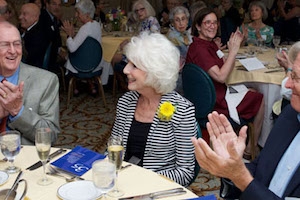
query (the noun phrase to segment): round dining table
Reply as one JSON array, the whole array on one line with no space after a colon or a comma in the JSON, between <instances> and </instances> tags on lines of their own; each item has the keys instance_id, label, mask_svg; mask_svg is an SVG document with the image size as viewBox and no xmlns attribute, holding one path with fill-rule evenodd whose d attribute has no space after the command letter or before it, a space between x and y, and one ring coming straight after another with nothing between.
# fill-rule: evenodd
<instances>
[{"instance_id":1,"label":"round dining table","mask_svg":"<svg viewBox=\"0 0 300 200\"><path fill-rule=\"evenodd\" d=\"M181 195L164 198L162 199L188 199L197 197L195 194L180 185L169 179L150 170L131 164L132 165L121 170L118 175L118 188L125 192L124 197L128 197L136 195L140 195L164 190L177 188L179 187L184 189L186 193ZM47 176L53 180L52 184L45 186L38 185L37 182L43 175L43 166L31 171L25 169L40 160L39 159L35 146L22 146L20 153L16 157L14 162L15 166L20 167L23 172L22 178L26 180L28 185L28 188L25 200L51 200L60 199L57 194L58 189L63 185L67 183L64 178L52 176ZM10 188L15 180L17 174L9 174L8 180L0 186L0 190ZM4 171L4 169L10 164L7 162L3 162L4 155L0 154L0 170ZM83 179L92 181L92 172L90 170L80 177L85 178ZM54 161L69 152L71 150L67 150L66 152L52 159L50 163ZM18 193L22 192L24 184L20 183L18 189ZM52 148L50 153L55 152L59 148ZM123 166L127 165L129 164L123 161ZM107 199L115 199L107 196Z\"/></svg>"}]
</instances>

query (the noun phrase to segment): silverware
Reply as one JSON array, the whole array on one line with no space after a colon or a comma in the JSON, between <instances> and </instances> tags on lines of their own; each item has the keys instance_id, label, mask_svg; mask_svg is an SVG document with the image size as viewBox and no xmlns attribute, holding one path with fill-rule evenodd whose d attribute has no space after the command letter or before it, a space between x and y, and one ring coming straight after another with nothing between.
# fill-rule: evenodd
<instances>
[{"instance_id":1,"label":"silverware","mask_svg":"<svg viewBox=\"0 0 300 200\"><path fill-rule=\"evenodd\" d=\"M12 190L13 192L18 183L23 173L23 171L20 171L15 180L15 181L12 186L7 193L4 200L7 200L10 196L12 192Z\"/></svg>"},{"instance_id":2,"label":"silverware","mask_svg":"<svg viewBox=\"0 0 300 200\"><path fill-rule=\"evenodd\" d=\"M59 155L67 151L63 149L60 149L54 152L55 153L50 154L47 160L47 163L51 161L50 160ZM37 162L25 169L28 170L34 170L42 166L42 162L40 161Z\"/></svg>"},{"instance_id":3,"label":"silverware","mask_svg":"<svg viewBox=\"0 0 300 200\"><path fill-rule=\"evenodd\" d=\"M129 164L126 164L128 165L122 166L120 170L126 169L127 168L133 165Z\"/></svg>"},{"instance_id":4,"label":"silverware","mask_svg":"<svg viewBox=\"0 0 300 200\"><path fill-rule=\"evenodd\" d=\"M131 199L138 200L153 200L162 198L172 196L185 194L187 192L182 188L174 188L176 189L171 189L157 192L141 195L133 196L131 197L119 198L119 200L127 200Z\"/></svg>"},{"instance_id":5,"label":"silverware","mask_svg":"<svg viewBox=\"0 0 300 200\"><path fill-rule=\"evenodd\" d=\"M49 175L56 176L60 177L65 178L66 181L69 182L76 180L85 180L85 179L79 176L78 176L64 172L50 165L49 166L48 168L50 172L46 173Z\"/></svg>"},{"instance_id":6,"label":"silverware","mask_svg":"<svg viewBox=\"0 0 300 200\"><path fill-rule=\"evenodd\" d=\"M266 73L279 72L283 72L285 70L283 69L273 69L275 70L270 70L263 72Z\"/></svg>"}]
</instances>

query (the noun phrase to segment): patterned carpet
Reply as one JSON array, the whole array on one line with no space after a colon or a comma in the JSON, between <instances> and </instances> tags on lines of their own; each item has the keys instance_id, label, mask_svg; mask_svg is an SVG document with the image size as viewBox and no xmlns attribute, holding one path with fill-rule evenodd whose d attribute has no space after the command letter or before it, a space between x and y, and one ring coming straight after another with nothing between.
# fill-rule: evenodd
<instances>
[{"instance_id":1,"label":"patterned carpet","mask_svg":"<svg viewBox=\"0 0 300 200\"><path fill-rule=\"evenodd\" d=\"M61 133L58 138L57 143L53 146L68 148L73 148L78 145L88 148L101 153L105 152L106 146L106 142L110 134L114 119L117 99L122 93L117 93L117 97L113 97L111 89L111 84L110 84L104 88L108 107L104 108L101 97L95 98L85 92L86 90L84 84L80 89L80 96L71 98L71 102L68 108L66 104L67 100L67 92L60 91L60 121ZM220 182L218 178L216 178L205 171L201 170L196 180L187 188L189 189L199 196L214 194L218 197L218 190L220 186Z\"/></svg>"}]
</instances>

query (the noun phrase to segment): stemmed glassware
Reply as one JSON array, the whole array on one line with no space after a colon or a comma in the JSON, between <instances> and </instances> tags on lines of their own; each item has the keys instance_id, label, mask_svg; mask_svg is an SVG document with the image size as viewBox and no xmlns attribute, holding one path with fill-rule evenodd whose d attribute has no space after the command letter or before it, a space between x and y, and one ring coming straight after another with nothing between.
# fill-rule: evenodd
<instances>
[{"instance_id":1,"label":"stemmed glassware","mask_svg":"<svg viewBox=\"0 0 300 200\"><path fill-rule=\"evenodd\" d=\"M114 189L108 193L109 196L114 197L119 197L124 195L124 192L118 189L118 187L117 183L118 173L121 168L124 155L123 139L121 135L115 136L111 135L109 139L107 144L108 146L108 155L109 161L113 163L116 167L116 180Z\"/></svg>"},{"instance_id":2,"label":"stemmed glassware","mask_svg":"<svg viewBox=\"0 0 300 200\"><path fill-rule=\"evenodd\" d=\"M93 182L96 188L100 189L103 194L103 197L105 200L106 196L107 192L108 192L113 189L114 185L115 185L116 173L116 166L112 163L106 160L98 160L94 162L92 166L92 172Z\"/></svg>"},{"instance_id":3,"label":"stemmed glassware","mask_svg":"<svg viewBox=\"0 0 300 200\"><path fill-rule=\"evenodd\" d=\"M43 165L43 177L40 179L39 179L37 183L40 185L48 185L52 183L53 181L46 176L46 171L45 173L46 167L46 165L49 154L50 153L51 145L52 130L50 128L46 127L47 128L37 128L35 134L35 144L38 155Z\"/></svg>"},{"instance_id":4,"label":"stemmed glassware","mask_svg":"<svg viewBox=\"0 0 300 200\"><path fill-rule=\"evenodd\" d=\"M7 173L11 174L16 173L20 171L20 168L15 166L14 165L15 156L19 154L21 146L20 132L13 130L11 131L5 131L1 133L0 134L0 142L2 154L6 157L11 164L10 165L10 166L5 169Z\"/></svg>"},{"instance_id":5,"label":"stemmed glassware","mask_svg":"<svg viewBox=\"0 0 300 200\"><path fill-rule=\"evenodd\" d=\"M281 36L275 35L274 34L273 39L272 41L275 47L276 53L278 50L278 49L280 42L281 38L279 37Z\"/></svg>"}]
</instances>

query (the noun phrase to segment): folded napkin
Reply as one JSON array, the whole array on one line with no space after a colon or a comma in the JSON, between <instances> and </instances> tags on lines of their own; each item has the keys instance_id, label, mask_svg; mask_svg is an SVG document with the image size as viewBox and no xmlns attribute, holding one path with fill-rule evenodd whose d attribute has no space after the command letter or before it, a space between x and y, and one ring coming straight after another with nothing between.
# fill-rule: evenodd
<instances>
[{"instance_id":1,"label":"folded napkin","mask_svg":"<svg viewBox=\"0 0 300 200\"><path fill-rule=\"evenodd\" d=\"M80 146L76 146L76 147L62 157L51 163L52 165L65 171L73 174L79 176L83 175L85 173L92 168L92 166L93 162L100 159L104 159L106 156L103 155L88 149L84 148Z\"/></svg>"},{"instance_id":2,"label":"folded napkin","mask_svg":"<svg viewBox=\"0 0 300 200\"><path fill-rule=\"evenodd\" d=\"M217 200L216 196L214 195L207 195L209 196L204 196L195 198L187 199L190 200Z\"/></svg>"},{"instance_id":3,"label":"folded napkin","mask_svg":"<svg viewBox=\"0 0 300 200\"><path fill-rule=\"evenodd\" d=\"M237 123L240 124L239 116L236 108L240 103L241 102L248 91L248 89L245 85L241 84L237 85L236 85L228 87L226 92L225 99L227 103L230 117Z\"/></svg>"}]
</instances>

